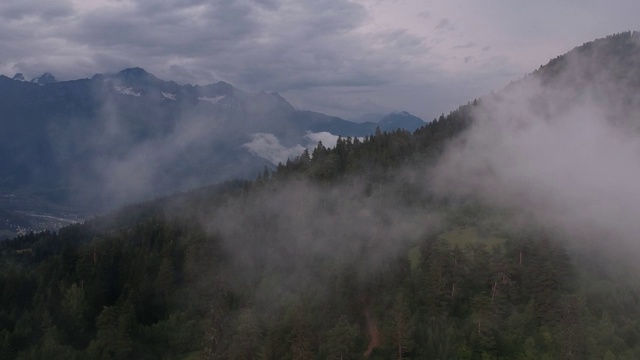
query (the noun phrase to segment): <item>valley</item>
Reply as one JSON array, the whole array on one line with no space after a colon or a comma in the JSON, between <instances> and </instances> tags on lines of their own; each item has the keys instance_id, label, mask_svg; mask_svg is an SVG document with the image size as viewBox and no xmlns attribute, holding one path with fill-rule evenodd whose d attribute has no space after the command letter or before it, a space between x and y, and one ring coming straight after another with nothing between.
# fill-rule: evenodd
<instances>
[{"instance_id":1,"label":"valley","mask_svg":"<svg viewBox=\"0 0 640 360\"><path fill-rule=\"evenodd\" d=\"M159 79L140 68L130 68L111 75L98 74L90 79L57 82L51 74L43 81L24 82L18 74L12 78L0 76L0 110L5 120L0 125L0 150L4 154L0 164L0 187L4 192L0 205L3 238L22 232L56 229L59 224L108 211L128 203L144 200L213 183L239 178L252 179L266 166L270 169L323 140L331 146L339 135L364 137L373 133L377 126L386 131L400 128L412 131L424 124L422 120L406 112L398 112L380 117L380 123L357 123L315 112L298 110L276 93L247 93L223 82L203 86L183 85ZM57 221L28 213L64 219Z\"/></svg>"}]
</instances>

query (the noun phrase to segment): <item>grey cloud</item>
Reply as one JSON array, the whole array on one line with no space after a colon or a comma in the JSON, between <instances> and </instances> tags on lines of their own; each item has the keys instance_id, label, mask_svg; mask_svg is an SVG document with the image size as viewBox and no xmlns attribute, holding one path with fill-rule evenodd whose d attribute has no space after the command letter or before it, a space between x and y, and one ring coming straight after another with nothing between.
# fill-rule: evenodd
<instances>
[{"instance_id":1,"label":"grey cloud","mask_svg":"<svg viewBox=\"0 0 640 360\"><path fill-rule=\"evenodd\" d=\"M436 30L442 30L451 31L455 30L455 28L450 19L446 18L444 18L440 20L435 27Z\"/></svg>"},{"instance_id":2,"label":"grey cloud","mask_svg":"<svg viewBox=\"0 0 640 360\"><path fill-rule=\"evenodd\" d=\"M288 91L281 94L302 108L336 115L348 119L356 118L363 114L372 112L382 114L387 114L394 110L405 110L428 121L438 116L442 113L446 113L486 92L486 90L506 82L509 78L498 76L499 80L485 74L475 76L455 78L446 83L435 80L412 84L406 82L401 84L395 83L390 83L386 86L340 87L315 88L304 91ZM393 89L392 95L387 89ZM486 71L496 72L490 69Z\"/></svg>"},{"instance_id":3,"label":"grey cloud","mask_svg":"<svg viewBox=\"0 0 640 360\"><path fill-rule=\"evenodd\" d=\"M27 17L34 16L46 20L69 16L73 13L73 8L71 2L67 0L53 0L44 2L37 0L5 0L0 5L0 18L10 21L19 21Z\"/></svg>"},{"instance_id":4,"label":"grey cloud","mask_svg":"<svg viewBox=\"0 0 640 360\"><path fill-rule=\"evenodd\" d=\"M65 36L92 47L106 49L116 58L128 58L135 63L151 62L151 68L169 69L168 74L178 74L166 62L167 58L183 59L182 63L187 63L178 76L185 81L192 79L188 69L215 69L220 78L244 86L279 90L332 85L368 85L381 83L369 64L353 57L354 51L348 50L358 43L358 38L338 39L346 32L361 24L365 15L363 7L347 1L310 1L294 7L290 6L281 13L271 10L284 8L277 2L267 3L269 10L267 14L243 1L225 1L212 4L194 1L177 9L176 2L166 1L158 4L138 3L138 11L126 12L121 9L106 11L101 9L80 19L72 28L62 29ZM198 11L189 11L190 6ZM336 67L345 71L335 71Z\"/></svg>"},{"instance_id":5,"label":"grey cloud","mask_svg":"<svg viewBox=\"0 0 640 360\"><path fill-rule=\"evenodd\" d=\"M121 57L117 57L110 54L102 52L99 52L92 56L91 61L96 67L100 68L104 72L110 73L118 71L122 69L135 66L129 59Z\"/></svg>"},{"instance_id":6,"label":"grey cloud","mask_svg":"<svg viewBox=\"0 0 640 360\"><path fill-rule=\"evenodd\" d=\"M369 88L386 86L419 79L434 79L443 74L422 64L428 57L432 40L418 36L405 29L383 29L372 32L357 31L369 20L365 7L349 0L319 1L304 0L293 3L277 0L204 1L200 0L180 1L173 0L147 1L132 1L133 6L122 6L118 1L101 8L72 13L63 21L40 19L37 27L39 31L9 22L0 24L0 31L4 34L0 44L4 48L2 71L10 74L21 72L28 76L36 76L45 71L52 72L60 80L88 77L95 73L114 72L126 67L141 66L161 78L184 83L206 83L222 80L249 91L270 90L281 92L310 92L314 89L362 88L363 94ZM383 100L390 105L399 100L391 95ZM346 100L342 104L364 103L364 100ZM42 0L30 0L28 4L39 4ZM379 107L400 107L396 104ZM300 95L313 102L310 96ZM330 107L327 113L334 114ZM351 113L360 109L352 108Z\"/></svg>"},{"instance_id":7,"label":"grey cloud","mask_svg":"<svg viewBox=\"0 0 640 360\"><path fill-rule=\"evenodd\" d=\"M271 88L280 89L287 91L305 89L317 87L357 87L382 85L388 82L388 80L374 74L354 70L354 71L347 74L336 74L326 69L318 71L318 73L308 73L295 78L277 76L270 74L268 68L262 69L252 69L243 74L242 77L246 82L256 81L271 85Z\"/></svg>"},{"instance_id":8,"label":"grey cloud","mask_svg":"<svg viewBox=\"0 0 640 360\"><path fill-rule=\"evenodd\" d=\"M343 117L347 119L357 117L365 113L374 112L384 114L388 113L394 109L386 106L385 102L377 100L375 90L377 87L329 87L321 89L319 88L310 89L304 91L290 90L281 94L298 105L302 108L334 115Z\"/></svg>"},{"instance_id":9,"label":"grey cloud","mask_svg":"<svg viewBox=\"0 0 640 360\"><path fill-rule=\"evenodd\" d=\"M257 4L258 4L266 9L273 11L279 10L280 6L280 1L278 0L252 0Z\"/></svg>"},{"instance_id":10,"label":"grey cloud","mask_svg":"<svg viewBox=\"0 0 640 360\"><path fill-rule=\"evenodd\" d=\"M472 48L477 46L477 44L473 42L469 42L463 45L454 46L452 49L467 49Z\"/></svg>"},{"instance_id":11,"label":"grey cloud","mask_svg":"<svg viewBox=\"0 0 640 360\"><path fill-rule=\"evenodd\" d=\"M191 83L195 83L199 80L198 76L194 74L186 68L182 66L176 65L175 64L169 66L169 70L172 75L173 78L188 79ZM210 75L207 77L210 78Z\"/></svg>"},{"instance_id":12,"label":"grey cloud","mask_svg":"<svg viewBox=\"0 0 640 360\"><path fill-rule=\"evenodd\" d=\"M240 42L257 31L257 23L250 18L251 9L240 2L225 1L193 7L194 3L185 5L168 2L148 13L146 8L130 11L118 8L113 10L99 9L85 16L72 26L62 30L63 35L82 44L87 44L93 47L104 47L124 55L146 57L153 56L172 57L203 57L230 50L235 43Z\"/></svg>"},{"instance_id":13,"label":"grey cloud","mask_svg":"<svg viewBox=\"0 0 640 360\"><path fill-rule=\"evenodd\" d=\"M165 14L174 12L177 10L203 5L209 3L205 0L156 0L152 1L140 0L134 0L138 11L141 14L149 15L153 16L157 14ZM228 4L233 1L227 0L217 1L219 3Z\"/></svg>"},{"instance_id":14,"label":"grey cloud","mask_svg":"<svg viewBox=\"0 0 640 360\"><path fill-rule=\"evenodd\" d=\"M423 11L419 13L418 16L424 19L429 19L431 16L431 12L429 11Z\"/></svg>"},{"instance_id":15,"label":"grey cloud","mask_svg":"<svg viewBox=\"0 0 640 360\"><path fill-rule=\"evenodd\" d=\"M210 83L220 81L221 78L217 76L215 72L209 71L207 69L197 68L193 68L191 69L187 69L201 82Z\"/></svg>"},{"instance_id":16,"label":"grey cloud","mask_svg":"<svg viewBox=\"0 0 640 360\"><path fill-rule=\"evenodd\" d=\"M317 6L311 9L311 18L316 19L312 23L313 27L323 26L327 29L332 29L333 33L339 33L343 31L348 31L353 29L362 23L366 17L366 13L364 9L361 5L348 1L323 1L310 2ZM315 12L321 13L320 17L316 17Z\"/></svg>"},{"instance_id":17,"label":"grey cloud","mask_svg":"<svg viewBox=\"0 0 640 360\"><path fill-rule=\"evenodd\" d=\"M393 29L377 34L376 39L383 44L385 48L392 48L402 52L423 53L429 50L424 45L426 38L417 36L410 34L407 29Z\"/></svg>"}]
</instances>

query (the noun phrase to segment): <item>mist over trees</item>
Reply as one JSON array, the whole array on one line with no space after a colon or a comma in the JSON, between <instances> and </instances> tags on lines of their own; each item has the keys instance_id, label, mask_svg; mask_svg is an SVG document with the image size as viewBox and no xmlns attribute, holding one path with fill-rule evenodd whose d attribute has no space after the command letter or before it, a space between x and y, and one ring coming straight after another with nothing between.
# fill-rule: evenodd
<instances>
[{"instance_id":1,"label":"mist over trees","mask_svg":"<svg viewBox=\"0 0 640 360\"><path fill-rule=\"evenodd\" d=\"M639 290L633 259L638 250L631 238L637 231L627 212L636 208L621 200L619 189L633 201L638 191L626 182L607 182L621 186L608 190L578 158L591 136L568 137L586 126L588 134L600 134L598 145L611 145L614 149L597 160L614 162L607 173L615 179L622 169L634 171L635 141L613 145L634 123L619 110L632 114L633 107L625 100L619 109L576 90L567 71L583 76L584 59L556 60L505 91L470 103L414 131L378 131L364 138L341 137L332 149L319 144L271 170L266 168L252 181L235 181L203 188L128 207L54 232L31 234L0 243L0 358L129 359L408 359L640 359ZM604 65L603 54L626 59L638 35L624 33L586 45L582 52ZM630 89L603 75L593 89ZM626 250L626 255L606 249L616 247ZM530 155L547 149L537 159ZM605 210L590 205L597 200ZM562 83L547 84L563 77Z\"/></svg>"}]
</instances>

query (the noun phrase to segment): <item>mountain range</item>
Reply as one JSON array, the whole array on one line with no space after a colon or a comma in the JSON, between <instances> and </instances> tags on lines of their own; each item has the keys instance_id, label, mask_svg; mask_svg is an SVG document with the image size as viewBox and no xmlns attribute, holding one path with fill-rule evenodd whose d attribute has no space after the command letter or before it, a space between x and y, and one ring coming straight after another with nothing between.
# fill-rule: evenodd
<instances>
[{"instance_id":1,"label":"mountain range","mask_svg":"<svg viewBox=\"0 0 640 360\"><path fill-rule=\"evenodd\" d=\"M0 223L12 225L4 230L7 235L19 228L47 227L50 219L73 219L126 203L234 178L253 178L264 166L273 167L322 141L331 145L339 136L362 137L373 133L377 126L385 132L400 128L412 131L426 123L407 112L395 112L380 119L379 123L369 122L357 123L312 111L298 110L277 93L247 93L223 81L208 85L183 85L159 79L141 68L129 68L114 74L98 74L89 79L58 82L50 72L27 82L21 73L12 77L0 76L0 173L0 213L4 213Z\"/></svg>"}]
</instances>

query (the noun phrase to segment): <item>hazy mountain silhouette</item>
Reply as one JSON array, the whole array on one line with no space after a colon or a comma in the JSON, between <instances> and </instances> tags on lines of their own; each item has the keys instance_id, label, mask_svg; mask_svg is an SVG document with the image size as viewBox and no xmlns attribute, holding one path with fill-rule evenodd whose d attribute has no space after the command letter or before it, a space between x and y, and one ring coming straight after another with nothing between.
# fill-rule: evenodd
<instances>
[{"instance_id":1,"label":"hazy mountain silhouette","mask_svg":"<svg viewBox=\"0 0 640 360\"><path fill-rule=\"evenodd\" d=\"M251 152L243 145L253 141L253 134L268 134L278 141L273 145L285 149L284 154L298 155L303 147L315 145L306 134L327 132L334 135L361 136L374 133L377 123L355 123L336 117L310 111L298 110L277 93L248 93L223 82L206 85L184 85L162 80L140 68L129 68L114 74L98 74L89 79L57 82L52 74L46 73L28 83L20 73L11 78L0 75L0 134L0 193L13 196L32 204L18 208L22 211L50 211L60 206L68 210L94 211L159 195L234 178L251 178L266 165L274 167L274 159L255 146ZM15 210L16 200L10 202L0 202L0 209ZM406 127L415 128L413 122Z\"/></svg>"}]
</instances>

